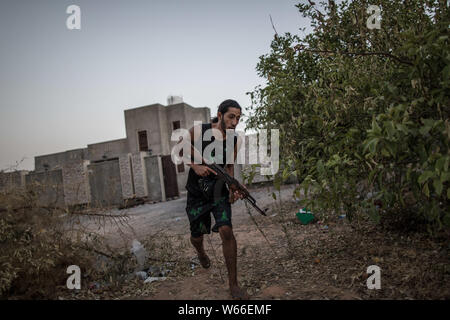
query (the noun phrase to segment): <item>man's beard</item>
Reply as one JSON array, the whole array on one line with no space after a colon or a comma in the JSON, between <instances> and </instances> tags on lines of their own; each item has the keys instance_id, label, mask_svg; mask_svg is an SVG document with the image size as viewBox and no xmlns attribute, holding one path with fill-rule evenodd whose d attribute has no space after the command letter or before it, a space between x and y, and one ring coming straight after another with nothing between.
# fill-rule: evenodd
<instances>
[{"instance_id":1,"label":"man's beard","mask_svg":"<svg viewBox=\"0 0 450 320\"><path fill-rule=\"evenodd\" d=\"M226 127L225 122L222 116L221 123L221 127L226 134Z\"/></svg>"},{"instance_id":2,"label":"man's beard","mask_svg":"<svg viewBox=\"0 0 450 320\"><path fill-rule=\"evenodd\" d=\"M223 118L222 118L220 123L221 125L221 127L226 134L226 130L227 130L225 122ZM229 130L235 130L233 129L235 128L231 129Z\"/></svg>"}]
</instances>

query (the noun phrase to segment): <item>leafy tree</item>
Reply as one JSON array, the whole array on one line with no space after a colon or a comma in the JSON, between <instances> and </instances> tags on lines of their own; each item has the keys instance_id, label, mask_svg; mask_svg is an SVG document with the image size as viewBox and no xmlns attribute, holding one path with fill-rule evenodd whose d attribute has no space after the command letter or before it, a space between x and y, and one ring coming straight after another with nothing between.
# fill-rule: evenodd
<instances>
[{"instance_id":1,"label":"leafy tree","mask_svg":"<svg viewBox=\"0 0 450 320\"><path fill-rule=\"evenodd\" d=\"M450 135L449 44L449 10L445 1L432 0L428 1L366 0L343 1L338 4L330 0L317 5L310 1L296 5L302 15L310 19L313 32L303 37L291 34L275 35L269 54L260 57L257 67L258 74L267 80L265 85L256 87L250 94L252 102L250 116L246 126L250 128L278 128L280 132L280 157L284 164L283 176L295 174L306 193L305 204L317 211L338 214L346 213L350 219L358 212L368 213L375 221L396 221L409 227L411 223L427 226L430 233L450 224L449 201L450 197L449 146ZM367 26L369 4L381 7L381 29L370 29Z\"/></svg>"}]
</instances>

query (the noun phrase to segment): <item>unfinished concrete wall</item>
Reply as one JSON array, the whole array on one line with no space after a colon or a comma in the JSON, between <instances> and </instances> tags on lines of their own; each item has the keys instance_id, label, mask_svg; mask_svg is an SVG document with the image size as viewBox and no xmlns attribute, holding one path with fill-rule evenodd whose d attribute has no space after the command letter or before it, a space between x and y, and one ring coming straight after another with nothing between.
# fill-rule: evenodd
<instances>
[{"instance_id":1,"label":"unfinished concrete wall","mask_svg":"<svg viewBox=\"0 0 450 320\"><path fill-rule=\"evenodd\" d=\"M37 172L41 171L58 169L62 169L62 164L67 162L76 161L81 161L87 159L87 148L81 148L83 149L78 149L57 153L39 156L35 156L35 171Z\"/></svg>"},{"instance_id":2,"label":"unfinished concrete wall","mask_svg":"<svg viewBox=\"0 0 450 320\"><path fill-rule=\"evenodd\" d=\"M141 153L131 154L132 166L133 180L134 184L136 197L145 197L148 195L148 191L146 177L146 170L145 166L144 157L148 156L148 154L144 152L139 152Z\"/></svg>"},{"instance_id":3,"label":"unfinished concrete wall","mask_svg":"<svg viewBox=\"0 0 450 320\"><path fill-rule=\"evenodd\" d=\"M148 188L148 201L166 201L164 185L162 164L160 156L148 156L150 157L145 157L146 177Z\"/></svg>"},{"instance_id":4,"label":"unfinished concrete wall","mask_svg":"<svg viewBox=\"0 0 450 320\"><path fill-rule=\"evenodd\" d=\"M165 107L159 104L154 104L152 105L132 109L124 110L126 131L128 143L128 151L133 154L139 152L138 133L140 131L147 131L147 137L149 149L152 149L152 154L162 154L162 145L160 124L159 117L159 109L164 109Z\"/></svg>"},{"instance_id":5,"label":"unfinished concrete wall","mask_svg":"<svg viewBox=\"0 0 450 320\"><path fill-rule=\"evenodd\" d=\"M89 181L87 172L87 168L90 162L87 160L80 161L72 161L63 163L62 170L62 174L64 190L64 194L65 204L69 206L74 205L82 204L86 204L91 202Z\"/></svg>"},{"instance_id":6,"label":"unfinished concrete wall","mask_svg":"<svg viewBox=\"0 0 450 320\"><path fill-rule=\"evenodd\" d=\"M88 153L88 159L92 161L96 161L111 158L115 158L121 154L128 153L128 142L126 138L120 139L91 144L87 145Z\"/></svg>"},{"instance_id":7,"label":"unfinished concrete wall","mask_svg":"<svg viewBox=\"0 0 450 320\"><path fill-rule=\"evenodd\" d=\"M134 197L135 194L133 177L132 172L131 154L126 153L128 154L123 154L119 156L119 164L121 180L122 190L122 195L124 199L128 199Z\"/></svg>"},{"instance_id":8,"label":"unfinished concrete wall","mask_svg":"<svg viewBox=\"0 0 450 320\"><path fill-rule=\"evenodd\" d=\"M115 159L102 162L92 163L88 165L88 170L89 184L91 192L91 204L95 207L105 207L122 204L123 201L119 162L119 160Z\"/></svg>"},{"instance_id":9,"label":"unfinished concrete wall","mask_svg":"<svg viewBox=\"0 0 450 320\"><path fill-rule=\"evenodd\" d=\"M0 172L0 192L4 192L11 191L18 189L21 190L25 188L25 177L28 172L27 170L17 170L19 171L7 172Z\"/></svg>"},{"instance_id":10,"label":"unfinished concrete wall","mask_svg":"<svg viewBox=\"0 0 450 320\"><path fill-rule=\"evenodd\" d=\"M56 170L52 170L40 172L31 172L26 175L26 189L33 192L36 196L37 204L39 205L46 206L65 207L64 194L63 178L61 168Z\"/></svg>"}]
</instances>

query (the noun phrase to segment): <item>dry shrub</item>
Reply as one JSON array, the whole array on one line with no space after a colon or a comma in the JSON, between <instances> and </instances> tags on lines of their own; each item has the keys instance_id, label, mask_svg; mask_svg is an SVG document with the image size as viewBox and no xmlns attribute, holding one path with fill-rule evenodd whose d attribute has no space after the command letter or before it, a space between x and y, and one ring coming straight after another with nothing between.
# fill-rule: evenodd
<instances>
[{"instance_id":1,"label":"dry shrub","mask_svg":"<svg viewBox=\"0 0 450 320\"><path fill-rule=\"evenodd\" d=\"M64 214L62 209L41 206L37 205L36 199L33 192L21 190L12 190L0 194L0 298L39 299L50 299L55 297L56 287L64 285L68 276L66 272L68 265L77 264L82 270L90 267L90 258L78 249L75 242L66 237L61 221Z\"/></svg>"}]
</instances>

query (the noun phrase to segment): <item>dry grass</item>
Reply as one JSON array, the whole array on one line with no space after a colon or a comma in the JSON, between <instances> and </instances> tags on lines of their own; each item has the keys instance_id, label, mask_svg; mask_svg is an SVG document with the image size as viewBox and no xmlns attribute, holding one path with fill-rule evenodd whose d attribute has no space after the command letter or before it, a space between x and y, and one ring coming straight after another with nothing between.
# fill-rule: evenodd
<instances>
[{"instance_id":1,"label":"dry grass","mask_svg":"<svg viewBox=\"0 0 450 320\"><path fill-rule=\"evenodd\" d=\"M137 264L134 256L130 251L129 239L135 232L128 223L128 214L113 215L105 213L102 208L73 212L51 206L38 205L36 190L32 191L28 190L12 190L0 193L0 298L5 299L118 299L151 294L152 286L144 285L142 280L136 279L134 272ZM146 265L166 267L169 261L173 277L188 271L189 262L178 254L186 244L161 234L156 234L140 239L150 254ZM68 275L66 271L69 265L78 265L81 270L81 290L69 290L66 286ZM115 225L115 230L124 237L122 246L110 246L103 232L105 228L110 228L111 223Z\"/></svg>"},{"instance_id":2,"label":"dry grass","mask_svg":"<svg viewBox=\"0 0 450 320\"><path fill-rule=\"evenodd\" d=\"M260 241L252 241L241 254L240 261L244 282L255 295L265 287L274 285L282 287L290 294L289 299L450 299L450 238L448 233L444 233L439 236L431 237L427 234L416 232L401 232L374 224L362 215L358 217L351 223L344 219L329 218L318 216L318 221L308 225L301 225L295 216L299 206L294 202L284 204L282 208L275 206L271 212L278 214L268 219L258 218L261 227L271 241L271 246L275 248L277 254L273 254L267 243L256 232L254 237L258 237ZM371 265L377 265L381 268L382 290L367 290L367 267Z\"/></svg>"}]
</instances>

